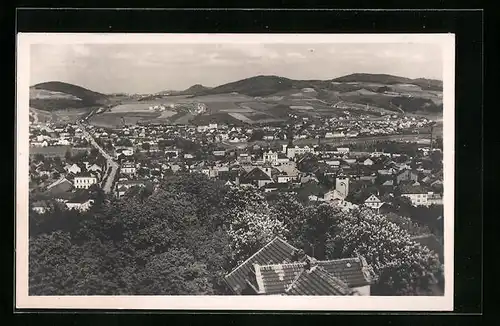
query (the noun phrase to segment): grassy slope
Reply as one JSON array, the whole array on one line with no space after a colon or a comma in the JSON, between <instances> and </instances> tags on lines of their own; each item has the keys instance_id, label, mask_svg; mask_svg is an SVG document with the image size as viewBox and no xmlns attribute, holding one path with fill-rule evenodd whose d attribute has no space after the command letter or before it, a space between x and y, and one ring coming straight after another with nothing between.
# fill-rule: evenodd
<instances>
[{"instance_id":1,"label":"grassy slope","mask_svg":"<svg viewBox=\"0 0 500 326\"><path fill-rule=\"evenodd\" d=\"M49 111L72 108L94 108L106 103L107 95L89 90L79 86L67 83L54 81L33 85L33 89L41 89L69 94L70 94L82 100L63 99L59 98L36 99L30 98L30 106L39 109Z\"/></svg>"}]
</instances>

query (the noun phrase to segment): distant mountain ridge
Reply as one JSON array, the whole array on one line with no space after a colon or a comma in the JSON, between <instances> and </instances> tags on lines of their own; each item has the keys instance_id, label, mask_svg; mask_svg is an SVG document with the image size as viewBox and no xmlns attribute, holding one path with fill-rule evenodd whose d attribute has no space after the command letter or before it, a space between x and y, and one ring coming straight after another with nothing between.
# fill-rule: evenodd
<instances>
[{"instance_id":1,"label":"distant mountain ridge","mask_svg":"<svg viewBox=\"0 0 500 326\"><path fill-rule=\"evenodd\" d=\"M421 78L412 79L404 77L397 76L385 74L377 74L357 73L344 76L333 79L332 81L337 82L355 82L376 83L389 84L387 85L398 84L413 84L419 86L424 89L442 90L443 84L441 80Z\"/></svg>"},{"instance_id":2,"label":"distant mountain ridge","mask_svg":"<svg viewBox=\"0 0 500 326\"><path fill-rule=\"evenodd\" d=\"M51 81L47 82L41 83L31 86L31 88L36 89L41 89L69 94L79 98L84 101L94 101L103 99L107 98L107 95L98 92L92 91L83 87L76 85L64 82L56 81Z\"/></svg>"},{"instance_id":3,"label":"distant mountain ridge","mask_svg":"<svg viewBox=\"0 0 500 326\"><path fill-rule=\"evenodd\" d=\"M427 99L416 94L414 98L409 92L422 90L442 92L443 82L439 80L422 78L415 79L385 74L354 73L349 75L326 80L296 80L274 75L259 75L220 85L212 88L196 84L182 91L165 91L142 97L141 102L166 96L179 95L197 96L236 93L253 97L263 97L277 95L289 96L314 91L318 99L336 102L343 101L373 106L399 111L412 112L420 110L434 112L443 111L438 95L427 92ZM50 81L32 86L30 90L42 90L42 94L30 93L30 106L38 109L51 110L78 108L89 108L98 106L109 105L114 101L112 96L93 91L80 86L58 81ZM436 100L435 104L428 96L433 96ZM415 91L415 86L408 86L407 84L418 86ZM65 98L62 94L68 94Z\"/></svg>"},{"instance_id":4,"label":"distant mountain ridge","mask_svg":"<svg viewBox=\"0 0 500 326\"><path fill-rule=\"evenodd\" d=\"M80 86L64 82L56 81L51 81L37 84L30 87L30 106L34 108L49 111L63 109L67 109L86 108L99 106L105 103L108 98L108 95L93 91ZM43 97L39 96L41 92L46 92ZM60 96L62 95L66 95L66 97Z\"/></svg>"},{"instance_id":5,"label":"distant mountain ridge","mask_svg":"<svg viewBox=\"0 0 500 326\"><path fill-rule=\"evenodd\" d=\"M399 84L414 84L426 90L431 90L442 91L442 81L438 80L420 78L414 79L384 74L376 74L356 73L328 80L295 80L283 77L272 75L260 75L225 84L209 89L205 89L198 92L194 95L199 95L218 94L235 92L250 96L265 96L292 89L314 88L323 89L333 89L332 82L343 83L359 82L360 83L376 83L388 85Z\"/></svg>"}]
</instances>

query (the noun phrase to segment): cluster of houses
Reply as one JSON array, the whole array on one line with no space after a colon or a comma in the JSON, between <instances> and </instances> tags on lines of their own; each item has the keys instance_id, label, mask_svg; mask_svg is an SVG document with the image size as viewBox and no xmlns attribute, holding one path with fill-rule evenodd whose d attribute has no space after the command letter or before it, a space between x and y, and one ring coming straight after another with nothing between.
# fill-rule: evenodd
<instances>
[{"instance_id":1,"label":"cluster of houses","mask_svg":"<svg viewBox=\"0 0 500 326\"><path fill-rule=\"evenodd\" d=\"M115 185L115 193L117 197L122 197L128 189L134 186L144 186L148 183L157 184L167 175L181 171L192 173L201 173L210 178L221 180L228 186L237 187L255 187L265 192L294 191L312 183L319 184L318 175L333 179L334 186L323 194L312 193L307 197L312 201L323 201L347 209L352 209L361 204L377 209L397 196L407 197L414 206L442 205L442 173L423 168L418 165L422 158L408 158L402 159L402 155L379 152L352 152L349 148L323 149L318 146L294 146L282 145L281 150L269 148L254 152L258 145L250 149L238 150L213 150L209 159L199 159L193 154L174 147L164 148L156 160L152 155L148 160L139 162L135 160L135 153L141 149L134 147L121 147L116 150L115 156L120 162L119 178ZM362 203L349 201L349 196L365 188L374 190L370 193L366 193ZM423 150L422 157L428 156L428 151Z\"/></svg>"},{"instance_id":2,"label":"cluster of houses","mask_svg":"<svg viewBox=\"0 0 500 326\"><path fill-rule=\"evenodd\" d=\"M48 123L44 124L30 124L29 131L29 141L30 147L39 148L54 146L63 146L84 147L88 145L83 133L83 130L75 124L57 124Z\"/></svg>"},{"instance_id":3,"label":"cluster of houses","mask_svg":"<svg viewBox=\"0 0 500 326\"><path fill-rule=\"evenodd\" d=\"M43 186L42 198L48 198L53 199L63 207L70 210L86 211L91 207L94 202L89 191L93 185L99 187L104 177L105 173L104 167L95 162L84 161L80 163L67 164L58 164L57 173L57 178L52 178L50 183ZM32 194L35 198L32 205L33 210L39 213L43 213L50 209L51 205L50 201L43 199L35 199L40 196L39 188L37 194ZM33 162L30 168L34 167L36 172L36 167L49 164L41 162ZM54 163L50 163L52 166Z\"/></svg>"},{"instance_id":4,"label":"cluster of houses","mask_svg":"<svg viewBox=\"0 0 500 326\"><path fill-rule=\"evenodd\" d=\"M333 179L332 189L318 193L311 193L308 198L313 201L324 201L349 209L361 204L378 209L389 199L386 194L405 196L415 205L441 204L442 175L419 166L416 158L398 159L401 155L378 152L351 152L349 148L327 148L319 145L309 146L282 145L275 147L256 144L242 149L225 149L221 146L212 146L213 143L247 142L253 136L257 128L210 123L198 126L178 125L136 125L115 129L105 129L88 126L88 130L97 142L111 144L112 150L106 149L120 165L118 177L113 189L117 197L121 197L132 187L158 184L166 175L180 171L204 173L210 178L222 180L227 186L256 187L266 192L285 191L294 191L309 183L319 183L318 175ZM380 120L348 119L322 119L314 122L300 121L292 126L294 139L315 138L356 137L360 135L377 133L381 130L385 132L398 132L404 129L413 129L426 126L430 120L393 116L387 116ZM82 130L76 125L35 124L30 127L30 143L35 154L37 146L55 149L88 145ZM82 162L57 170L74 189L85 190L94 184L100 184L105 173L104 167L94 165L88 166ZM177 139L183 139L206 148L212 147L209 157L199 157L195 151L163 144ZM289 131L288 127L265 126L260 128L263 140L286 139ZM357 190L373 186L378 190L365 194L364 203L349 200ZM36 173L55 173L52 168L37 167ZM135 155L140 152L145 153L149 160L137 160ZM422 148L422 157L430 155L430 149ZM303 168L311 163L313 168ZM60 150L57 156L62 156ZM70 144L65 147L61 144Z\"/></svg>"},{"instance_id":5,"label":"cluster of houses","mask_svg":"<svg viewBox=\"0 0 500 326\"><path fill-rule=\"evenodd\" d=\"M276 140L288 140L290 127L293 131L293 139L311 139L352 138L364 136L386 135L408 133L412 133L419 129L428 127L432 122L426 119L392 116L388 116L379 120L358 119L322 118L316 121L306 120L298 121L291 126L242 126L213 123L195 126L189 125L161 125L153 124L126 126L122 128L110 130L89 127L93 132L95 138L99 139L117 141L124 138L135 144L146 142L154 151L162 140L180 137L197 143L244 143L253 140L269 141ZM260 134L262 138L255 139L255 134Z\"/></svg>"}]
</instances>

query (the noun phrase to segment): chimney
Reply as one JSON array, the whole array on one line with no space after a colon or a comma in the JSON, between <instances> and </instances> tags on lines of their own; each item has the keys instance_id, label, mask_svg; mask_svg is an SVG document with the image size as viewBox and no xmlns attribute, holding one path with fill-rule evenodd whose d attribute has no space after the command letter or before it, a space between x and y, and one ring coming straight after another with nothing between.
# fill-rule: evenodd
<instances>
[{"instance_id":1,"label":"chimney","mask_svg":"<svg viewBox=\"0 0 500 326\"><path fill-rule=\"evenodd\" d=\"M312 271L313 268L317 266L317 260L311 257L307 257L307 259L305 261L304 270L308 272Z\"/></svg>"}]
</instances>

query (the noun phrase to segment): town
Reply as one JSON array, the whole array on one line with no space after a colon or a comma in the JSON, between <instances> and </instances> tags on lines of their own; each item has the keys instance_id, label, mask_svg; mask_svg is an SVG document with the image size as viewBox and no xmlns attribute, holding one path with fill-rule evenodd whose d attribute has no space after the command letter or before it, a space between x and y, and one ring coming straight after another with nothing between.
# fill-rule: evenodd
<instances>
[{"instance_id":1,"label":"town","mask_svg":"<svg viewBox=\"0 0 500 326\"><path fill-rule=\"evenodd\" d=\"M91 189L100 188L105 193L120 199L130 188L138 186L154 188L165 178L177 172L202 173L210 178L221 180L229 187L252 187L262 189L265 193L284 192L296 192L305 200L325 202L348 210L362 205L378 210L391 206L403 196L415 206L442 205L443 182L442 147L437 136L435 140L414 137L421 132L428 138L429 127L434 123L424 118L392 116L376 119L360 118L351 120L347 115L338 119L328 118L314 120L291 116L288 125L235 126L217 123L196 126L186 125L132 125L119 128L98 128L86 123L85 119L68 124L30 123L30 187L33 209L42 213L49 207L47 196L64 204L67 209L87 210L92 204Z\"/></svg>"}]
</instances>

